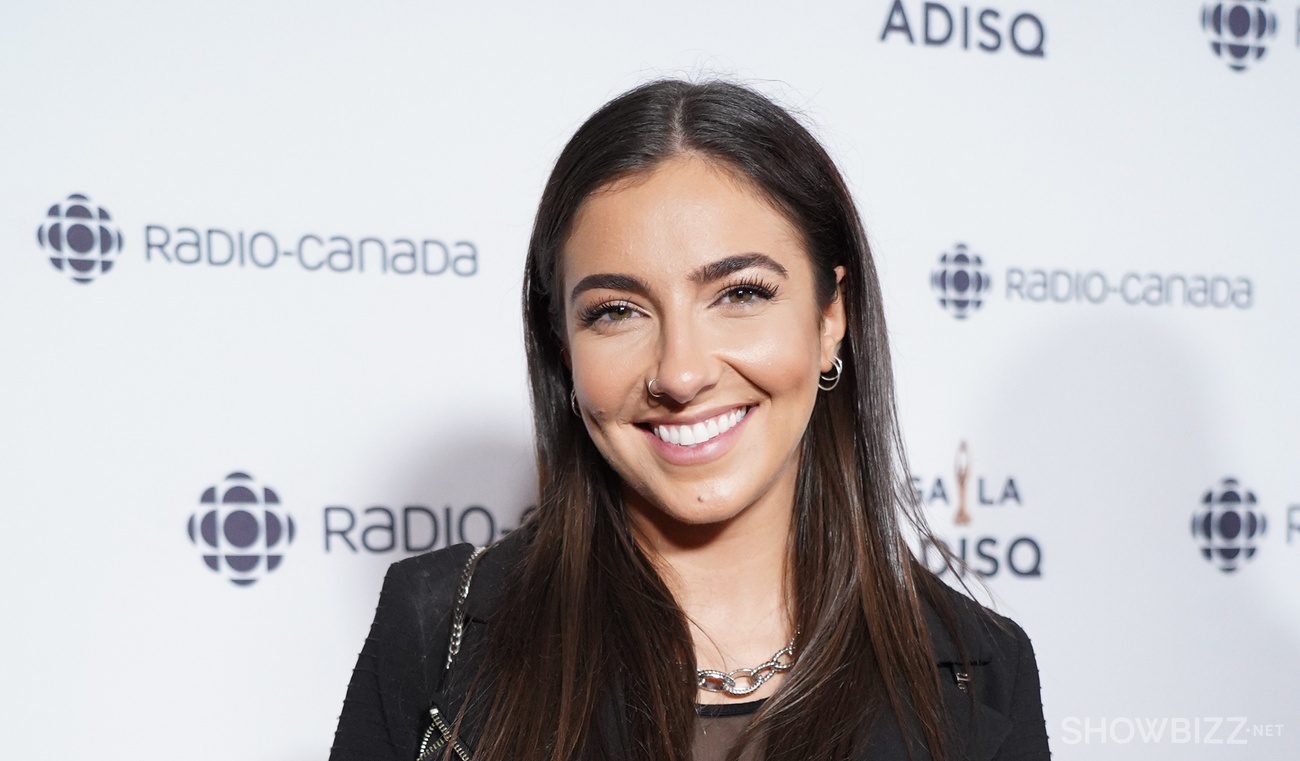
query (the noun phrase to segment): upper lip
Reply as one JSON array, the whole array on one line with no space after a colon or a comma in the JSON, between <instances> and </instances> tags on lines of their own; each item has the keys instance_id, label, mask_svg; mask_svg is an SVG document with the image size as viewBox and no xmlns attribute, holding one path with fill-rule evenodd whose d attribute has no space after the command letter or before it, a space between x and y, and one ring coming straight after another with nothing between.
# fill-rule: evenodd
<instances>
[{"instance_id":1,"label":"upper lip","mask_svg":"<svg viewBox=\"0 0 1300 761\"><path fill-rule=\"evenodd\" d=\"M674 425L693 425L739 409L746 409L754 405L747 403L740 403L711 408L707 410L699 411L689 415L680 414L640 420L637 424L652 427Z\"/></svg>"}]
</instances>

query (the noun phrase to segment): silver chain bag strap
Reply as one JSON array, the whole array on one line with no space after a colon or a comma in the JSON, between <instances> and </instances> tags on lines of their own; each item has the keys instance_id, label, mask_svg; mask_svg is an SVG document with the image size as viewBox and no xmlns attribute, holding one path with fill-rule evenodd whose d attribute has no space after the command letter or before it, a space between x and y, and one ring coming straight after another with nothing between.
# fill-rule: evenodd
<instances>
[{"instance_id":1,"label":"silver chain bag strap","mask_svg":"<svg viewBox=\"0 0 1300 761\"><path fill-rule=\"evenodd\" d=\"M433 761L450 742L453 756L460 761L471 761L471 754L458 739L453 739L451 726L435 704L428 710L432 722L425 732L416 757L417 761ZM472 552L462 573L452 614L452 625L443 677L444 685L456 656L459 652L464 632L465 607L475 567L486 547L476 547Z\"/></svg>"}]
</instances>

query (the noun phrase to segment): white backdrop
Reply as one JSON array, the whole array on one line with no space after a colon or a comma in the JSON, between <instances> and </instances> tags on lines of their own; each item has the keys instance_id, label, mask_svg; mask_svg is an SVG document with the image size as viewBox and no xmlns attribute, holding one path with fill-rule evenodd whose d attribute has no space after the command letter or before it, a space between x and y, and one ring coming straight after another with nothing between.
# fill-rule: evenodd
<instances>
[{"instance_id":1,"label":"white backdrop","mask_svg":"<svg viewBox=\"0 0 1300 761\"><path fill-rule=\"evenodd\" d=\"M1061 759L1293 759L1300 746L1300 597L1300 400L1297 101L1300 84L1300 0L927 3L884 0L803 4L756 2L617 4L559 0L550 3L8 2L0 11L0 565L0 755L6 758L234 759L296 761L324 757L386 565L412 551L510 529L532 497L533 472L518 306L524 248L540 187L566 137L604 100L653 76L725 76L747 82L800 111L839 161L858 197L882 272L911 463L937 529L987 576L1000 608L1024 625L1037 647L1052 751ZM955 306L971 273L981 305ZM968 524L955 523L964 490Z\"/></svg>"}]
</instances>

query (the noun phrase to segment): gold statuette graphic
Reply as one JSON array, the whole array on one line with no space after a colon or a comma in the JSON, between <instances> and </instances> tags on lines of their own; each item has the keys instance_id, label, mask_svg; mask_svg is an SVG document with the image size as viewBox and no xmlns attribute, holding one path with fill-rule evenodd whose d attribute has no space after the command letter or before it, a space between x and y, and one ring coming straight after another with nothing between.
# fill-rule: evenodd
<instances>
[{"instance_id":1,"label":"gold statuette graphic","mask_svg":"<svg viewBox=\"0 0 1300 761\"><path fill-rule=\"evenodd\" d=\"M955 473L958 497L958 510L954 519L955 525L968 525L972 519L967 509L967 483L970 470L970 458L966 441L962 440L957 451L955 462Z\"/></svg>"}]
</instances>

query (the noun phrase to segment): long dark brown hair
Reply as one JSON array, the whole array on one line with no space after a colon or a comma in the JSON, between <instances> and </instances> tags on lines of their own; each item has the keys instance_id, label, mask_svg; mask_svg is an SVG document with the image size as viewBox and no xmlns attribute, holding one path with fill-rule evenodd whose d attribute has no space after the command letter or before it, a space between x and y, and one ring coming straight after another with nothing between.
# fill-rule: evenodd
<instances>
[{"instance_id":1,"label":"long dark brown hair","mask_svg":"<svg viewBox=\"0 0 1300 761\"><path fill-rule=\"evenodd\" d=\"M623 487L570 407L571 378L563 356L565 334L560 259L575 213L592 192L688 152L745 177L800 230L815 271L817 296L823 309L836 295L835 266L847 269L840 287L848 327L841 346L842 376L834 391L819 393L802 444L791 540L791 580L800 660L746 731L746 742L760 742L766 761L829 761L854 757L883 711L892 711L906 737L918 737L937 760L947 758L951 741L921 599L932 601L955 636L954 616L935 586L940 583L914 558L904 537L909 524L923 539L929 537L903 461L879 285L866 236L846 184L825 150L789 113L755 91L732 83L663 80L641 86L607 103L581 126L563 150L543 192L528 250L524 291L525 336L536 434L540 500L526 527L531 537L493 618L476 684L490 689L490 709L476 755L477 761L562 761L606 757L616 741L628 761L689 761L696 690L693 648L684 614L632 536L621 495ZM626 716L626 735L611 739L599 729L611 710Z\"/></svg>"}]
</instances>

